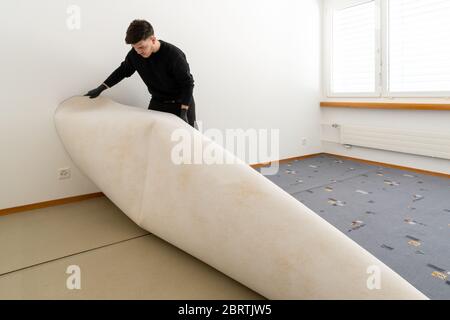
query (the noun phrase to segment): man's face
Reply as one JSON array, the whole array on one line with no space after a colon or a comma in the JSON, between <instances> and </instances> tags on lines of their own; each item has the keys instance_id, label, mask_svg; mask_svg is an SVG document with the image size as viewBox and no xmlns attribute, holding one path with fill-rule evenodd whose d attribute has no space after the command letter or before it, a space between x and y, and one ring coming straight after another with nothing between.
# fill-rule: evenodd
<instances>
[{"instance_id":1,"label":"man's face","mask_svg":"<svg viewBox=\"0 0 450 320\"><path fill-rule=\"evenodd\" d=\"M156 38L155 36L151 36L146 39L142 40L135 44L132 44L132 46L138 54L145 58L148 58L153 53L153 49L156 43Z\"/></svg>"}]
</instances>

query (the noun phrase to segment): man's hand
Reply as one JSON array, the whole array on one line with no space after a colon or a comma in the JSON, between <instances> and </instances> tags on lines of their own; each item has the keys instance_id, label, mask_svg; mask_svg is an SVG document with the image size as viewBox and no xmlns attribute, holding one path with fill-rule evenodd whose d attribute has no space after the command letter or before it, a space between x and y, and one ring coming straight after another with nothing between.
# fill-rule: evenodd
<instances>
[{"instance_id":1,"label":"man's hand","mask_svg":"<svg viewBox=\"0 0 450 320\"><path fill-rule=\"evenodd\" d=\"M100 86L94 89L89 91L85 96L89 96L90 99L95 98L99 96L107 87L103 82Z\"/></svg>"},{"instance_id":2,"label":"man's hand","mask_svg":"<svg viewBox=\"0 0 450 320\"><path fill-rule=\"evenodd\" d=\"M187 113L189 106L185 105L181 105L181 107L180 118L186 122L186 123L190 123L188 122Z\"/></svg>"}]
</instances>

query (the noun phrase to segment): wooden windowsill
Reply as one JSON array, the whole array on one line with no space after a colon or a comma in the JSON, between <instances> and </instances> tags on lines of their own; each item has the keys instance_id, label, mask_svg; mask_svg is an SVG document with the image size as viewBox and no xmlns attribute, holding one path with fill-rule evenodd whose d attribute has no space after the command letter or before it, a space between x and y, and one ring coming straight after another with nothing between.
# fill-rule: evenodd
<instances>
[{"instance_id":1,"label":"wooden windowsill","mask_svg":"<svg viewBox=\"0 0 450 320\"><path fill-rule=\"evenodd\" d=\"M326 102L324 101L319 103L321 107L347 108L352 108L375 109L391 109L414 110L439 110L441 111L446 110L450 110L450 104L420 103L410 103L404 102L400 103L372 102Z\"/></svg>"}]
</instances>

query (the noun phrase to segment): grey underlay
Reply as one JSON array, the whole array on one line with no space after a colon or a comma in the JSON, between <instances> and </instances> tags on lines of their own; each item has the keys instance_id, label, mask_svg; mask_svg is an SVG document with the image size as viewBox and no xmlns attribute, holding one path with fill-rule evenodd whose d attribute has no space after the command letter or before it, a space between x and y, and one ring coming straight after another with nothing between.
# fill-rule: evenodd
<instances>
[{"instance_id":1,"label":"grey underlay","mask_svg":"<svg viewBox=\"0 0 450 320\"><path fill-rule=\"evenodd\" d=\"M450 179L402 170L367 164L326 155L313 157L281 164L277 175L267 175L266 177L311 209L391 268L431 299L450 299Z\"/></svg>"}]
</instances>

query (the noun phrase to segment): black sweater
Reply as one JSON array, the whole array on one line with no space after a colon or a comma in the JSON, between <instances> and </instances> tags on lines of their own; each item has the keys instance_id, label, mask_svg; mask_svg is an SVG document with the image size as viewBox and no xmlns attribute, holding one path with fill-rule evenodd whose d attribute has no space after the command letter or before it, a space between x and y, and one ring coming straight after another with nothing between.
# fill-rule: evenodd
<instances>
[{"instance_id":1,"label":"black sweater","mask_svg":"<svg viewBox=\"0 0 450 320\"><path fill-rule=\"evenodd\" d=\"M161 44L159 50L153 53L147 58L141 57L133 48L129 51L125 59L121 64L104 82L109 87L114 86L126 77L130 77L136 70L147 86L152 98L159 101L174 100L178 103L186 105L190 105L193 93L194 81L193 77L190 72L189 65L183 52L175 46L162 40L159 40Z\"/></svg>"}]
</instances>

